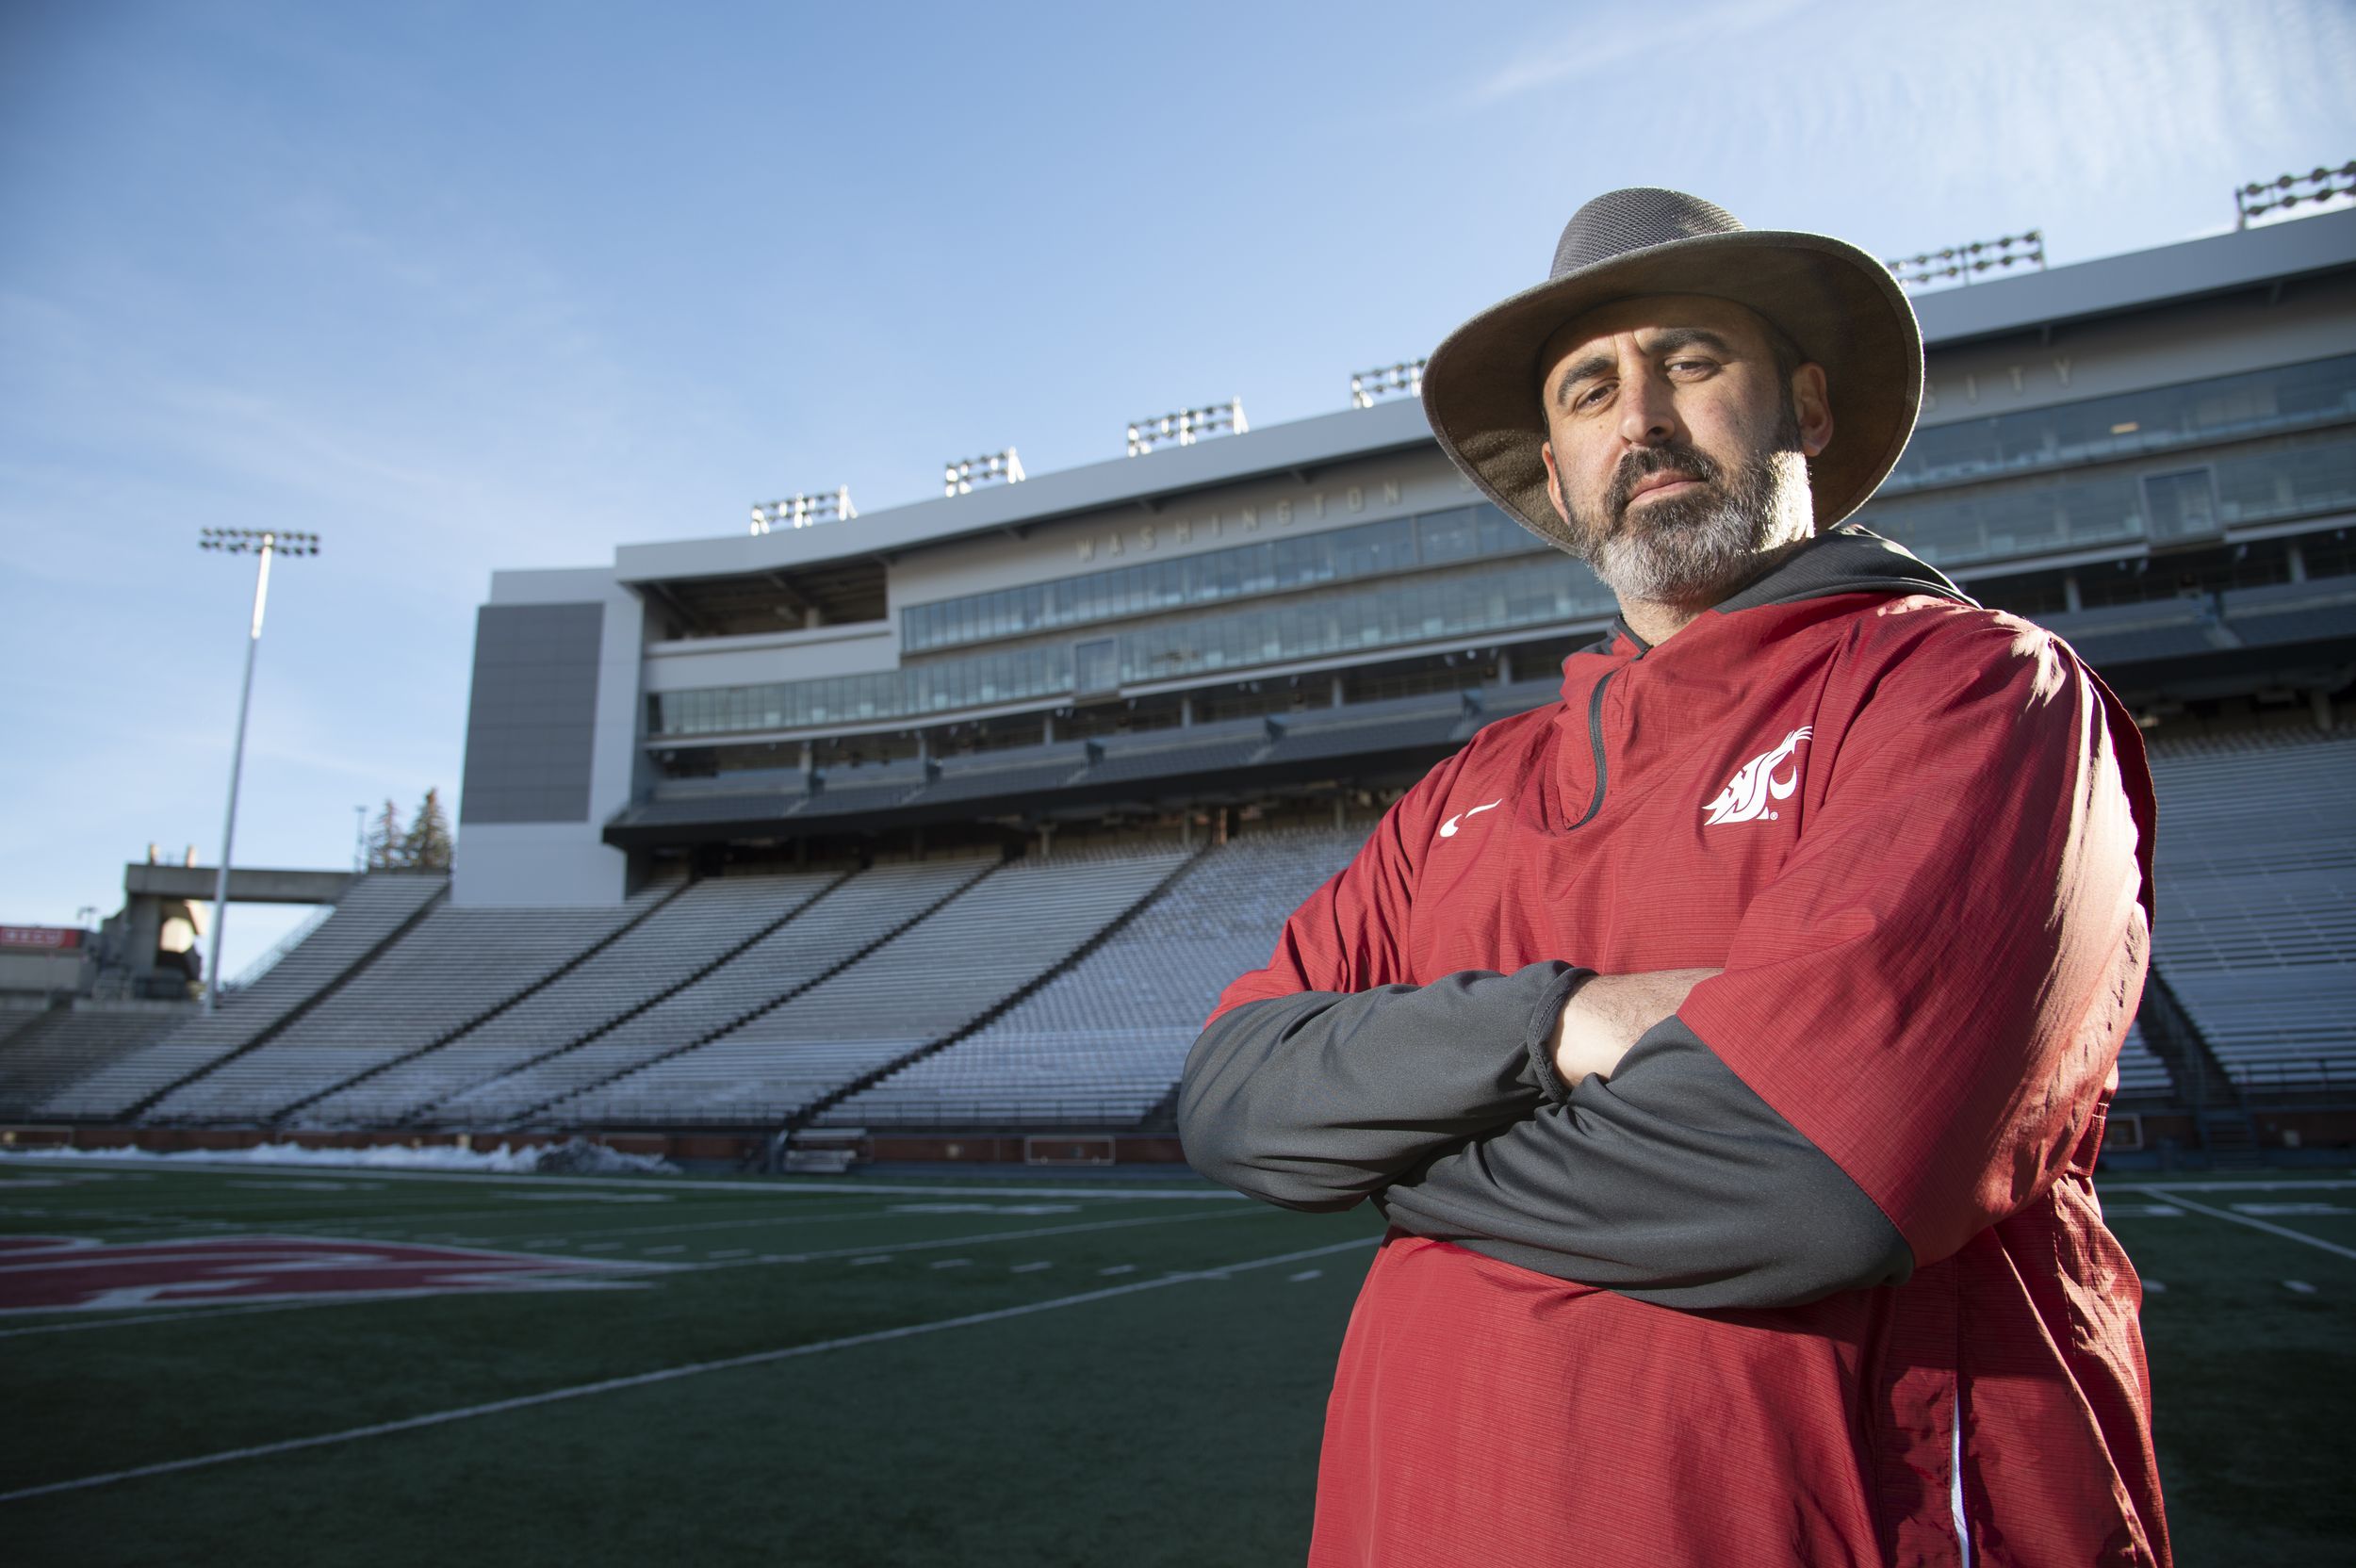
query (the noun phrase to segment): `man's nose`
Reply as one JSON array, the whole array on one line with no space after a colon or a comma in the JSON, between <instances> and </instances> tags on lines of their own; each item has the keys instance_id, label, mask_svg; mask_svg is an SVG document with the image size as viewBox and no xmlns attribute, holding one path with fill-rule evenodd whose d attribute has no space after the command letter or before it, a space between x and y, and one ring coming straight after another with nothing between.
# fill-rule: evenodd
<instances>
[{"instance_id":1,"label":"man's nose","mask_svg":"<svg viewBox=\"0 0 2356 1568\"><path fill-rule=\"evenodd\" d=\"M1630 446L1656 447L1682 434L1675 404L1674 389L1668 379L1642 358L1624 374L1620 391L1620 435Z\"/></svg>"}]
</instances>

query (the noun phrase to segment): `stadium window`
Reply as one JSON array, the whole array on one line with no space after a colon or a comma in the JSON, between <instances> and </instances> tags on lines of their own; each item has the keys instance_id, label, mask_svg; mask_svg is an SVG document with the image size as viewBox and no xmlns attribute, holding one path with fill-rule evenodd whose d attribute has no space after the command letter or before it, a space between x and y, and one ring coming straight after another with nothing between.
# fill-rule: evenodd
<instances>
[{"instance_id":1,"label":"stadium window","mask_svg":"<svg viewBox=\"0 0 2356 1568\"><path fill-rule=\"evenodd\" d=\"M1120 684L1120 639L1101 638L1075 644L1072 649L1075 692L1083 695L1118 692Z\"/></svg>"},{"instance_id":2,"label":"stadium window","mask_svg":"<svg viewBox=\"0 0 2356 1568\"><path fill-rule=\"evenodd\" d=\"M2150 535L2155 543L2213 536L2221 531L2210 469L2205 466L2187 470L2144 476L2143 486Z\"/></svg>"}]
</instances>

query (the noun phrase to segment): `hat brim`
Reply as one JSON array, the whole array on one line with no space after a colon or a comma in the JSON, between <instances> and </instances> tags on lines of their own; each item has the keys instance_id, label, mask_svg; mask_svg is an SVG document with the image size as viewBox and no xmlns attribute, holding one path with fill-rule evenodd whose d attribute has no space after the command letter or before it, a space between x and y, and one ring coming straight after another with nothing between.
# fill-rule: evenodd
<instances>
[{"instance_id":1,"label":"hat brim","mask_svg":"<svg viewBox=\"0 0 2356 1568\"><path fill-rule=\"evenodd\" d=\"M1794 232L1744 231L1680 239L1629 252L1517 294L1464 322L1432 351L1421 379L1425 412L1442 448L1467 477L1525 528L1562 548L1577 543L1551 502L1541 449L1548 436L1542 411L1540 351L1550 335L1580 315L1620 299L1663 294L1707 295L1741 303L1778 325L1824 373L1835 423L1831 442L1808 466L1814 514L1819 532L1858 509L1895 466L1913 430L1922 399L1923 365L1920 329L1909 303L1886 268L1864 251L1831 237Z\"/></svg>"}]
</instances>

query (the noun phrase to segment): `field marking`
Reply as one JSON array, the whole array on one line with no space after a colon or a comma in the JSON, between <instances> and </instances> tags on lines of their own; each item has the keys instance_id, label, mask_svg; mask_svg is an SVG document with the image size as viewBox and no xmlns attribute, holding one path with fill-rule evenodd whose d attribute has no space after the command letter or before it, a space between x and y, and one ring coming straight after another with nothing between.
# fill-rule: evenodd
<instances>
[{"instance_id":1,"label":"field marking","mask_svg":"<svg viewBox=\"0 0 2356 1568\"><path fill-rule=\"evenodd\" d=\"M1131 1264L1121 1264L1098 1269L1100 1277L1119 1276L1136 1272L1137 1266Z\"/></svg>"},{"instance_id":2,"label":"field marking","mask_svg":"<svg viewBox=\"0 0 2356 1568\"><path fill-rule=\"evenodd\" d=\"M1288 1282L1299 1283L1321 1278L1323 1270L1315 1268L1300 1271L1288 1276Z\"/></svg>"},{"instance_id":3,"label":"field marking","mask_svg":"<svg viewBox=\"0 0 2356 1568\"><path fill-rule=\"evenodd\" d=\"M619 1184L637 1187L676 1183L676 1190L758 1193L801 1198L838 1197L852 1193L1086 1198L1113 1198L1142 1200L1202 1198L1246 1200L1244 1194L1208 1186L1167 1190L1152 1187L1107 1184L1078 1187L986 1187L966 1185L959 1178L946 1178L933 1184L895 1184L833 1178L780 1178L763 1182L716 1181L643 1176L581 1177L516 1173L413 1170L360 1166L267 1166L249 1161L174 1161L168 1165L153 1160L49 1160L28 1153L0 1154L0 1161L23 1160L27 1168L70 1168L88 1164L114 1171L136 1171L149 1175L171 1174L174 1169L197 1173L251 1175L257 1172L297 1169L365 1174L368 1180L442 1182L481 1184L522 1184L608 1187ZM1165 1187L1175 1184L1172 1178L1150 1178Z\"/></svg>"},{"instance_id":4,"label":"field marking","mask_svg":"<svg viewBox=\"0 0 2356 1568\"><path fill-rule=\"evenodd\" d=\"M936 1261L927 1266L930 1269L939 1270L971 1266L973 1260L965 1258L954 1258Z\"/></svg>"},{"instance_id":5,"label":"field marking","mask_svg":"<svg viewBox=\"0 0 2356 1568\"><path fill-rule=\"evenodd\" d=\"M0 1493L0 1504L253 1459L352 1442L695 1377L994 1322L1116 1298L1180 1283L1226 1279L1237 1273L1299 1262L1380 1243L1382 1236L1371 1236L1196 1271L1182 1271L1030 1303L610 1379L322 1434L265 1444Z\"/></svg>"},{"instance_id":6,"label":"field marking","mask_svg":"<svg viewBox=\"0 0 2356 1568\"><path fill-rule=\"evenodd\" d=\"M2212 1206L2183 1196L2184 1187L2167 1188L2167 1195L2170 1200L2195 1212L2302 1243L2350 1260L2356 1260L2356 1249L2352 1249L2274 1223L2268 1220ZM2161 1189L2151 1187L2132 1187L2125 1190L2138 1190L2159 1196ZM2213 1190L2204 1185L2197 1190Z\"/></svg>"},{"instance_id":7,"label":"field marking","mask_svg":"<svg viewBox=\"0 0 2356 1568\"><path fill-rule=\"evenodd\" d=\"M2313 1295L2317 1293L2317 1287L2307 1282L2297 1280L2286 1280L2282 1282L2284 1287L2295 1293L2305 1295Z\"/></svg>"},{"instance_id":8,"label":"field marking","mask_svg":"<svg viewBox=\"0 0 2356 1568\"><path fill-rule=\"evenodd\" d=\"M1008 1273L1023 1274L1048 1270L1055 1266L1051 1261L1038 1261L1009 1266Z\"/></svg>"}]
</instances>

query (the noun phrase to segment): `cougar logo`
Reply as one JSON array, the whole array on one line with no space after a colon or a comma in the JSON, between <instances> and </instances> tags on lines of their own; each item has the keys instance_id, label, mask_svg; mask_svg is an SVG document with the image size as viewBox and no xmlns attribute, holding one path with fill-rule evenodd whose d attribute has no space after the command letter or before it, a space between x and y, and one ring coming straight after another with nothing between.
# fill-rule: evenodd
<instances>
[{"instance_id":1,"label":"cougar logo","mask_svg":"<svg viewBox=\"0 0 2356 1568\"><path fill-rule=\"evenodd\" d=\"M1478 806L1447 820L1438 830L1441 838L1451 838L1458 833L1460 824L1464 819L1496 808L1502 804L1501 796L1499 800Z\"/></svg>"},{"instance_id":2,"label":"cougar logo","mask_svg":"<svg viewBox=\"0 0 2356 1568\"><path fill-rule=\"evenodd\" d=\"M1790 798L1796 788L1800 772L1794 758L1798 746L1810 738L1813 727L1803 727L1791 732L1778 745L1743 764L1718 796L1702 808L1709 813L1705 825L1775 819L1771 804ZM1775 771L1789 761L1793 763L1788 775L1778 778Z\"/></svg>"}]
</instances>

